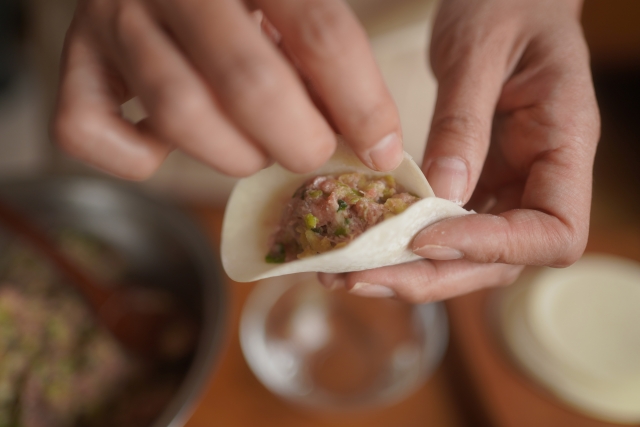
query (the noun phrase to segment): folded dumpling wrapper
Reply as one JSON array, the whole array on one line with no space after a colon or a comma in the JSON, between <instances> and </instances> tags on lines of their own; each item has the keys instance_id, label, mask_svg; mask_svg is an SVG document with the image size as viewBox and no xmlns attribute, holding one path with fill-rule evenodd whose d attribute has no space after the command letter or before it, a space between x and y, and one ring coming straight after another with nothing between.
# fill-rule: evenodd
<instances>
[{"instance_id":1,"label":"folded dumpling wrapper","mask_svg":"<svg viewBox=\"0 0 640 427\"><path fill-rule=\"evenodd\" d=\"M221 255L223 267L231 279L240 282L248 282L276 276L305 272L323 272L338 273L364 270L404 263L421 259L410 250L409 245L417 233L425 227L442 219L471 213L454 203L435 196L422 171L406 152L402 163L394 171L383 173L373 171L363 164L341 141L332 158L320 168L308 174L294 174L276 164L238 182L232 192L227 205L223 222L221 245ZM375 176L392 175L405 190L422 198L400 214L386 220L364 232L345 247L302 259L280 264L266 263L265 257L269 250L268 240L278 226L284 207L295 191L309 178L320 175L339 174L348 172L359 172Z\"/></svg>"}]
</instances>

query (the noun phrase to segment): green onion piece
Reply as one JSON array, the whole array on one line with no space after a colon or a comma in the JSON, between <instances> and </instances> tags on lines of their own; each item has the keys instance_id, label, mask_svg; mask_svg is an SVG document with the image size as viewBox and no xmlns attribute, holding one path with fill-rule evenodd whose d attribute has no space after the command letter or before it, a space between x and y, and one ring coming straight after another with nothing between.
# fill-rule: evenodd
<instances>
[{"instance_id":1,"label":"green onion piece","mask_svg":"<svg viewBox=\"0 0 640 427\"><path fill-rule=\"evenodd\" d=\"M307 195L311 198L318 198L322 196L323 194L324 193L320 190L312 190L307 193Z\"/></svg>"},{"instance_id":2,"label":"green onion piece","mask_svg":"<svg viewBox=\"0 0 640 427\"><path fill-rule=\"evenodd\" d=\"M284 245L278 243L270 253L266 255L265 260L268 263L284 263L285 261L285 254Z\"/></svg>"},{"instance_id":3,"label":"green onion piece","mask_svg":"<svg viewBox=\"0 0 640 427\"><path fill-rule=\"evenodd\" d=\"M337 236L346 236L347 234L347 232L345 228L341 226L339 227L338 227L334 233Z\"/></svg>"},{"instance_id":4,"label":"green onion piece","mask_svg":"<svg viewBox=\"0 0 640 427\"><path fill-rule=\"evenodd\" d=\"M305 215L304 219L307 229L312 229L317 227L318 220L315 216L310 213L309 213Z\"/></svg>"},{"instance_id":5,"label":"green onion piece","mask_svg":"<svg viewBox=\"0 0 640 427\"><path fill-rule=\"evenodd\" d=\"M348 205L344 200L340 199L337 202L339 207L337 211L338 212L339 212L346 209L348 206Z\"/></svg>"},{"instance_id":6,"label":"green onion piece","mask_svg":"<svg viewBox=\"0 0 640 427\"><path fill-rule=\"evenodd\" d=\"M275 264L284 263L285 259L285 256L283 255L278 254L274 255L272 254L268 254L265 258L265 262Z\"/></svg>"}]
</instances>

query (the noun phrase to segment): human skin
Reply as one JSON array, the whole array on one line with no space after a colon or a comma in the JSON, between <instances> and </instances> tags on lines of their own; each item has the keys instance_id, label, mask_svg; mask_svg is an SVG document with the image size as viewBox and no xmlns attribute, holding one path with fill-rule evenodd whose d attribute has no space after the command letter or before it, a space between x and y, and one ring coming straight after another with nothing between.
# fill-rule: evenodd
<instances>
[{"instance_id":1,"label":"human skin","mask_svg":"<svg viewBox=\"0 0 640 427\"><path fill-rule=\"evenodd\" d=\"M320 279L327 288L345 287L355 294L373 297L394 297L416 303L445 299L486 287L510 284L517 278L524 265L567 267L582 255L587 242L590 210L593 162L600 131L600 121L590 73L588 52L579 23L581 0L444 0L435 19L431 48L431 65L439 84L437 102L422 167L437 196L449 199L481 213L441 221L421 231L412 242L413 252L427 259L407 264L339 275L321 274Z\"/></svg>"},{"instance_id":2,"label":"human skin","mask_svg":"<svg viewBox=\"0 0 640 427\"><path fill-rule=\"evenodd\" d=\"M63 148L93 165L127 179L145 179L175 146L217 169L232 176L246 176L265 166L271 159L296 172L311 171L328 159L335 147L331 125L343 135L366 165L379 170L391 170L401 159L401 136L397 111L375 65L364 31L341 0L258 0L251 6L261 8L277 35L281 51L253 24L248 8L237 0L81 0L66 41L58 105L53 123L53 136ZM476 210L481 214L445 220L423 230L414 240L412 249L426 260L403 265L339 275L321 274L320 279L327 288L345 287L355 294L373 297L394 297L412 302L440 300L485 287L512 283L525 265L568 266L581 256L588 234L593 160L599 134L599 117L589 69L589 57L579 24L580 0L443 0L434 25L430 63L440 86L423 168L436 194ZM138 95L150 116L136 126L121 119L119 105L134 95Z\"/></svg>"},{"instance_id":3,"label":"human skin","mask_svg":"<svg viewBox=\"0 0 640 427\"><path fill-rule=\"evenodd\" d=\"M236 176L249 176L275 160L293 172L309 172L323 164L335 150L334 126L365 164L374 169L384 171L394 169L402 159L401 129L397 109L376 65L365 33L348 7L340 0L257 0L249 6L238 0L80 0L65 41L57 106L52 125L52 134L55 141L71 154L103 170L123 178L141 180L151 176L172 148L178 148L225 174ZM138 95L149 117L135 125L121 118L120 104ZM250 10L259 7L286 46L287 56L262 32ZM316 105L332 119L327 121ZM295 58L295 67L288 58Z\"/></svg>"}]
</instances>

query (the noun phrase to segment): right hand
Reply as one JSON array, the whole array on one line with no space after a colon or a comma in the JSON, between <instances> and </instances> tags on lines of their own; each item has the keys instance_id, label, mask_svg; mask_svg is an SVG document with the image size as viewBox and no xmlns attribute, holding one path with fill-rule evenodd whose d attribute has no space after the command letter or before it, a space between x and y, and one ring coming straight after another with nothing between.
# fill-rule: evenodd
<instances>
[{"instance_id":1,"label":"right hand","mask_svg":"<svg viewBox=\"0 0 640 427\"><path fill-rule=\"evenodd\" d=\"M310 172L325 162L335 150L335 138L331 126L315 106L297 72L301 72L309 81L331 121L366 165L377 170L392 170L403 159L399 115L374 60L365 33L343 0L255 0L255 4L281 35L282 43L290 57L295 58L295 66L261 33L248 8L239 0L80 0L66 39L57 107L53 123L53 134L58 143L71 154L101 169L123 178L138 180L150 177L172 148L177 147L223 173L234 176L247 176L266 166L271 158L293 172ZM121 118L120 105L138 95L149 117L136 125Z\"/></svg>"}]
</instances>

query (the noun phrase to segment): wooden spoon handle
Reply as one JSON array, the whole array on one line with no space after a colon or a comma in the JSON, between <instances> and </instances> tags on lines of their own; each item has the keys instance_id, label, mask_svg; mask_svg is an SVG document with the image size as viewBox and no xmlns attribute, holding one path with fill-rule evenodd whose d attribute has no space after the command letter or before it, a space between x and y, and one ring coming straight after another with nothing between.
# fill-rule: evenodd
<instances>
[{"instance_id":1,"label":"wooden spoon handle","mask_svg":"<svg viewBox=\"0 0 640 427\"><path fill-rule=\"evenodd\" d=\"M63 254L59 251L56 245L50 239L47 234L4 203L0 202L0 223L20 237L24 238L31 246L49 260L62 273L70 280L72 285L87 299L94 309L99 310L102 305L108 300L112 292L106 289L95 281L91 276L85 273Z\"/></svg>"}]
</instances>

